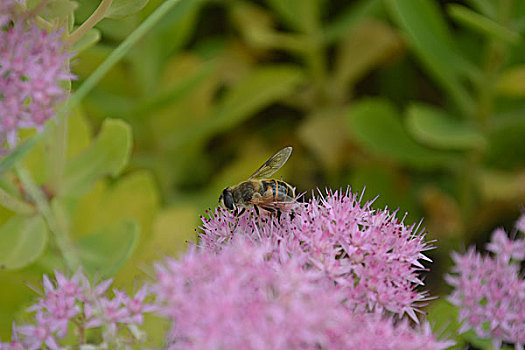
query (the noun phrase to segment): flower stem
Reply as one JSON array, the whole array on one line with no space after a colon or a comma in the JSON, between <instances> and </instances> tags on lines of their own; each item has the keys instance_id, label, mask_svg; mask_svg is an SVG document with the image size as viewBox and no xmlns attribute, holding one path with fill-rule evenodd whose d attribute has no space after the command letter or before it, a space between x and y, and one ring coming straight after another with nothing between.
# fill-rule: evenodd
<instances>
[{"instance_id":1,"label":"flower stem","mask_svg":"<svg viewBox=\"0 0 525 350\"><path fill-rule=\"evenodd\" d=\"M20 214L30 215L35 213L35 208L29 204L20 199L13 196L4 190L0 188L0 205L8 209Z\"/></svg>"},{"instance_id":2,"label":"flower stem","mask_svg":"<svg viewBox=\"0 0 525 350\"><path fill-rule=\"evenodd\" d=\"M68 36L66 40L73 44L79 40L91 29L99 22L103 19L107 11L111 5L113 0L102 0L98 7L84 23L72 33Z\"/></svg>"},{"instance_id":3,"label":"flower stem","mask_svg":"<svg viewBox=\"0 0 525 350\"><path fill-rule=\"evenodd\" d=\"M62 112L67 114L67 110L72 108L79 104L82 99L92 90L111 68L125 56L134 45L148 33L150 29L160 21L166 13L172 9L177 3L181 2L178 13L181 14L188 10L195 0L166 0L150 15L114 50L111 53L82 84L75 92L69 100ZM176 22L180 21L184 18L182 15L177 17Z\"/></svg>"},{"instance_id":4,"label":"flower stem","mask_svg":"<svg viewBox=\"0 0 525 350\"><path fill-rule=\"evenodd\" d=\"M58 193L60 184L61 184L66 161L68 120L67 115L59 113L57 116L56 125L52 132L54 136L51 141L51 159L53 166L52 165L49 187L52 193Z\"/></svg>"},{"instance_id":5,"label":"flower stem","mask_svg":"<svg viewBox=\"0 0 525 350\"><path fill-rule=\"evenodd\" d=\"M65 229L61 226L53 213L45 194L33 181L28 171L21 166L16 166L16 172L24 188L30 197L35 203L38 210L42 215L46 221L49 229L54 235L56 242L68 268L72 271L74 271L80 266L80 262L76 252L74 244L68 235Z\"/></svg>"}]
</instances>

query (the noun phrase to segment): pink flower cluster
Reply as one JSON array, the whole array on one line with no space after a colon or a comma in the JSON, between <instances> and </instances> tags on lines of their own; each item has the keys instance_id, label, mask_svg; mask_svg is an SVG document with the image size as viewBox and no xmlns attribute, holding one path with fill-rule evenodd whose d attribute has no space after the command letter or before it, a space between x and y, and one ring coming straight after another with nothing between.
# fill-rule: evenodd
<instances>
[{"instance_id":1,"label":"pink flower cluster","mask_svg":"<svg viewBox=\"0 0 525 350\"><path fill-rule=\"evenodd\" d=\"M233 213L219 208L207 218L203 218L202 231L199 246L216 252L221 250L227 242L237 236L247 237L265 247L271 260L277 263L283 263L292 257L301 261L303 268L319 271L336 283L344 292L349 304L356 310L369 312L374 311L381 313L385 310L402 316L404 312L417 322L415 311L428 298L425 292L416 290L417 286L424 285L417 273L424 268L419 260L429 260L422 252L432 248L419 231L417 226L408 226L386 210L374 210L370 202L362 205L359 198L348 191L329 193L325 197L315 198L296 209L293 216L285 214L279 219L272 217L261 218L250 213L237 219Z\"/></svg>"},{"instance_id":2,"label":"pink flower cluster","mask_svg":"<svg viewBox=\"0 0 525 350\"><path fill-rule=\"evenodd\" d=\"M473 329L479 337L493 339L495 348L499 348L503 342L514 343L517 349L522 349L525 344L525 281L520 273L520 263L525 259L525 238L510 240L503 229L496 229L492 235L491 241L485 247L495 255L482 255L476 251L475 247L470 247L465 254L452 253L452 257L455 264L452 270L453 274L446 275L447 282L455 288L448 299L451 303L460 308L459 319L462 323L460 333ZM518 221L516 228L525 233L525 228L522 224L525 219L525 214Z\"/></svg>"},{"instance_id":3,"label":"pink flower cluster","mask_svg":"<svg viewBox=\"0 0 525 350\"><path fill-rule=\"evenodd\" d=\"M75 325L79 345L83 344L86 329L98 328L103 330L103 338L106 345L118 344L120 330L125 327L137 336L141 335L137 326L143 323L143 313L153 311L154 307L144 301L149 294L146 286L139 290L133 298L118 290L113 291L114 295L111 299L105 296L112 283L111 279L92 286L80 269L69 279L59 272L55 271L55 284L44 274L44 296L36 303L27 310L35 313L35 323L18 326L13 326L13 335L10 343L0 343L0 350L37 349L45 348L54 349L60 349L60 339L64 339ZM142 339L132 339L138 341Z\"/></svg>"},{"instance_id":4,"label":"pink flower cluster","mask_svg":"<svg viewBox=\"0 0 525 350\"><path fill-rule=\"evenodd\" d=\"M240 238L236 238L218 253L193 247L180 261L170 260L156 266L157 282L152 288L158 299L160 312L171 319L173 323L168 342L168 349L369 349L443 349L450 346L452 342L436 341L427 324L416 330L410 327L406 321L397 324L391 319L372 313L363 313L350 310L345 304L345 293L318 269L304 269L302 261L292 256L279 265L269 260L267 249L257 243Z\"/></svg>"},{"instance_id":5,"label":"pink flower cluster","mask_svg":"<svg viewBox=\"0 0 525 350\"><path fill-rule=\"evenodd\" d=\"M40 129L47 120L55 115L55 105L66 97L66 91L59 85L61 81L69 80L73 78L66 65L67 61L71 56L61 38L61 31L49 32L41 29L30 19L23 18L23 13L19 19L10 18L15 24L6 25L8 17L4 15L0 19L0 146L7 146L11 147L17 143L19 129L32 128ZM9 5L14 1L8 1L4 6Z\"/></svg>"}]
</instances>

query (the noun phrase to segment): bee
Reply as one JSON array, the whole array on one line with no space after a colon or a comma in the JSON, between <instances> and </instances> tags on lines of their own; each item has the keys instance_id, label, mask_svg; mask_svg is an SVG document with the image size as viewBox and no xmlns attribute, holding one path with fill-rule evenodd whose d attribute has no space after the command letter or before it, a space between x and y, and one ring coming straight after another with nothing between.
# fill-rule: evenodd
<instances>
[{"instance_id":1,"label":"bee","mask_svg":"<svg viewBox=\"0 0 525 350\"><path fill-rule=\"evenodd\" d=\"M234 186L228 187L223 190L219 198L219 202L228 209L236 211L236 216L239 217L249 208L253 207L259 216L259 208L268 212L273 213L280 217L281 212L293 209L297 204L295 193L295 189L287 183L281 180L269 179L269 177L279 170L288 160L292 152L293 147L285 147L279 151L270 158L246 180Z\"/></svg>"}]
</instances>

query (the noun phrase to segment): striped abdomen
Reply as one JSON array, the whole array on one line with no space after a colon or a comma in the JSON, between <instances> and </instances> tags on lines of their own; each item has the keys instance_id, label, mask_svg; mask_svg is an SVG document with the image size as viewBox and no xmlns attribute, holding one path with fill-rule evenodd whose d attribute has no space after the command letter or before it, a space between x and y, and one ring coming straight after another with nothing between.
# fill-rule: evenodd
<instances>
[{"instance_id":1,"label":"striped abdomen","mask_svg":"<svg viewBox=\"0 0 525 350\"><path fill-rule=\"evenodd\" d=\"M295 196L293 188L288 184L282 181L273 179L269 180L261 180L262 188L262 196L267 200L274 202L290 202L295 201Z\"/></svg>"}]
</instances>

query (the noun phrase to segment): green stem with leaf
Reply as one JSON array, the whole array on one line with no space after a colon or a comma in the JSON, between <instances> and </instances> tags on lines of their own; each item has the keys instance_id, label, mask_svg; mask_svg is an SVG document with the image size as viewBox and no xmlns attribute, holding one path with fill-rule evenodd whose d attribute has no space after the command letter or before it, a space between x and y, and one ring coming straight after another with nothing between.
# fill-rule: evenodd
<instances>
[{"instance_id":1,"label":"green stem with leaf","mask_svg":"<svg viewBox=\"0 0 525 350\"><path fill-rule=\"evenodd\" d=\"M82 23L83 24L67 37L67 41L68 41L72 44L76 43L79 40L90 30L104 18L113 1L114 0L102 0L97 8L86 21Z\"/></svg>"},{"instance_id":2,"label":"green stem with leaf","mask_svg":"<svg viewBox=\"0 0 525 350\"><path fill-rule=\"evenodd\" d=\"M52 211L50 204L44 192L35 184L27 170L21 166L16 166L16 171L24 189L35 204L38 210L42 215L46 221L49 229L53 234L56 242L68 268L72 271L75 271L80 265L80 261L74 244L67 232L66 228L62 227Z\"/></svg>"}]
</instances>

